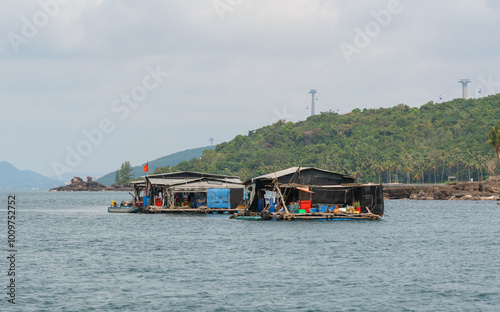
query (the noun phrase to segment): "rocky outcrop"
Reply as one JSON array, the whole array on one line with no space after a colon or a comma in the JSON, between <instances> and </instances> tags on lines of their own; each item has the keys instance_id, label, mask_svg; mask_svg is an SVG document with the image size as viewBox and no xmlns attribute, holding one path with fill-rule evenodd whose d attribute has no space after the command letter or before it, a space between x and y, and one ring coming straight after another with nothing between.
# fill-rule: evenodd
<instances>
[{"instance_id":1,"label":"rocky outcrop","mask_svg":"<svg viewBox=\"0 0 500 312\"><path fill-rule=\"evenodd\" d=\"M133 190L133 188L120 185L107 186L97 182L93 181L92 177L87 177L86 183L82 178L78 177L74 177L69 185L59 187L50 189L50 191L129 191Z\"/></svg>"},{"instance_id":2,"label":"rocky outcrop","mask_svg":"<svg viewBox=\"0 0 500 312\"><path fill-rule=\"evenodd\" d=\"M426 200L500 200L500 182L496 180L490 180L492 181L470 182L457 182L448 184L419 186L412 186L384 185L384 199L403 199Z\"/></svg>"}]
</instances>

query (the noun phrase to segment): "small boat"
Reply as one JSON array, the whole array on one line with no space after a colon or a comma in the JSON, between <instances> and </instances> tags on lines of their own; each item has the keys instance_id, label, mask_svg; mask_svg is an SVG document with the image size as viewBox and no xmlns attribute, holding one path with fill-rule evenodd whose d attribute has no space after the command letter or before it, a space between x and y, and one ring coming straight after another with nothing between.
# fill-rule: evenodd
<instances>
[{"instance_id":1,"label":"small boat","mask_svg":"<svg viewBox=\"0 0 500 312\"><path fill-rule=\"evenodd\" d=\"M123 201L119 207L117 203L117 202L113 200L111 203L111 206L108 207L108 212L117 213L134 213L138 212L139 208L140 207L135 205L133 206L125 206Z\"/></svg>"},{"instance_id":2,"label":"small boat","mask_svg":"<svg viewBox=\"0 0 500 312\"><path fill-rule=\"evenodd\" d=\"M134 206L128 206L122 207L118 206L118 207L111 206L109 207L108 208L108 212L117 213L134 213L138 212L139 208L140 207Z\"/></svg>"},{"instance_id":3,"label":"small boat","mask_svg":"<svg viewBox=\"0 0 500 312\"><path fill-rule=\"evenodd\" d=\"M260 216L238 216L234 219L241 220L246 220L259 221L264 219Z\"/></svg>"}]
</instances>

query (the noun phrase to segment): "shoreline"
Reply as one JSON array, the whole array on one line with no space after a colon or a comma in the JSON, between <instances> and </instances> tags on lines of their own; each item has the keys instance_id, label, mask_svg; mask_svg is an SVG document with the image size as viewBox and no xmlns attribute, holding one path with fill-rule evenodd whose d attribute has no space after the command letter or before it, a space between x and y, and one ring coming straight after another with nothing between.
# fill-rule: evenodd
<instances>
[{"instance_id":1,"label":"shoreline","mask_svg":"<svg viewBox=\"0 0 500 312\"><path fill-rule=\"evenodd\" d=\"M465 182L455 182L447 184L425 185L384 185L383 191L384 195L384 199L401 199L424 200L500 200L500 181L496 180L491 180L487 181Z\"/></svg>"}]
</instances>

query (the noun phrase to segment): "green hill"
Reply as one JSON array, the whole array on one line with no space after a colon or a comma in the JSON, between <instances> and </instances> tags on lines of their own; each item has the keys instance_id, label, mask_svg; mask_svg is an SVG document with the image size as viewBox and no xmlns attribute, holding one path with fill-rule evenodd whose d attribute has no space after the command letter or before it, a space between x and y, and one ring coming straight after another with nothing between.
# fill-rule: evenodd
<instances>
[{"instance_id":1,"label":"green hill","mask_svg":"<svg viewBox=\"0 0 500 312\"><path fill-rule=\"evenodd\" d=\"M458 99L448 102L436 104L431 102L415 109L402 104L389 108L354 110L349 113L341 115L333 112L326 112L296 123L282 121L256 130L249 131L248 135L238 135L231 141L217 145L215 149L204 151L202 157L180 163L172 170L189 170L213 173L237 175L243 180L269 172L293 166L312 166L354 175L362 182L421 182L430 183L446 181L449 176L458 176L458 180L482 179L489 174L495 173L494 165L498 162L491 162L489 170L487 164L495 155L493 148L486 144L487 132L500 121L500 94L478 99Z\"/></svg>"},{"instance_id":2,"label":"green hill","mask_svg":"<svg viewBox=\"0 0 500 312\"><path fill-rule=\"evenodd\" d=\"M171 167L177 165L183 161L190 160L194 158L199 158L204 150L213 150L216 146L208 146L204 147L196 148L179 152L166 156L157 159L149 162L149 173L153 173L155 169L162 167L170 166ZM98 182L109 186L115 183L115 177L116 171L114 171L96 180ZM146 174L143 169L145 163L141 165L133 167L131 174L135 177L133 178L138 178Z\"/></svg>"}]
</instances>

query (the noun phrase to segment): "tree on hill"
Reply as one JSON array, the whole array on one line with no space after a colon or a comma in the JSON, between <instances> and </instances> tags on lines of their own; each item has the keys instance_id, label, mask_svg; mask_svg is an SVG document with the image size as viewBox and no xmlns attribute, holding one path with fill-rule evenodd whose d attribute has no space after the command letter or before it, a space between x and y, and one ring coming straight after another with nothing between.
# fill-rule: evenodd
<instances>
[{"instance_id":1,"label":"tree on hill","mask_svg":"<svg viewBox=\"0 0 500 312\"><path fill-rule=\"evenodd\" d=\"M120 185L128 185L131 180L132 182L133 178L133 177L131 173L132 171L132 167L129 161L123 162L120 169L116 171L115 180L116 183Z\"/></svg>"},{"instance_id":2,"label":"tree on hill","mask_svg":"<svg viewBox=\"0 0 500 312\"><path fill-rule=\"evenodd\" d=\"M490 131L488 134L488 138L487 143L491 145L495 150L498 159L500 162L500 127L497 125L495 125Z\"/></svg>"}]
</instances>

